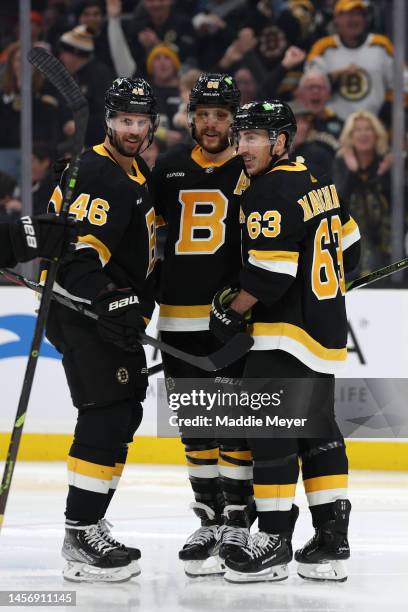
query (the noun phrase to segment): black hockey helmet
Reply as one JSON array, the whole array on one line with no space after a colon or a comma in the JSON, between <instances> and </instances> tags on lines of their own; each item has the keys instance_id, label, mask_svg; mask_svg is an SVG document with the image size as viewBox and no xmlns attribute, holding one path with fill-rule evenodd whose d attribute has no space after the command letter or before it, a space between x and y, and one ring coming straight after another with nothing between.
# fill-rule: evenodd
<instances>
[{"instance_id":1,"label":"black hockey helmet","mask_svg":"<svg viewBox=\"0 0 408 612\"><path fill-rule=\"evenodd\" d=\"M158 118L157 107L157 102L152 89L148 82L142 78L130 79L132 78L116 78L105 94L105 106L106 114L112 117L114 112L120 112L146 114L151 115L154 121Z\"/></svg>"},{"instance_id":2,"label":"black hockey helmet","mask_svg":"<svg viewBox=\"0 0 408 612\"><path fill-rule=\"evenodd\" d=\"M282 133L286 134L286 148L290 149L297 130L297 126L296 119L289 105L279 100L270 100L272 101L251 102L239 108L234 120L233 129L236 134L242 130L264 129L268 131L270 140L273 146L276 142L278 135Z\"/></svg>"},{"instance_id":3,"label":"black hockey helmet","mask_svg":"<svg viewBox=\"0 0 408 612\"><path fill-rule=\"evenodd\" d=\"M136 78L134 79L122 77L115 79L105 94L105 121L115 117L117 112L144 114L151 116L152 122L152 127L149 132L147 148L152 143L155 131L157 130L159 123L159 115L157 109L157 102L150 84L142 78Z\"/></svg>"},{"instance_id":4,"label":"black hockey helmet","mask_svg":"<svg viewBox=\"0 0 408 612\"><path fill-rule=\"evenodd\" d=\"M233 77L226 74L216 73L210 73L208 74L201 74L191 91L189 101L188 112L194 112L198 105L208 105L226 107L235 115L240 103L240 92Z\"/></svg>"}]
</instances>

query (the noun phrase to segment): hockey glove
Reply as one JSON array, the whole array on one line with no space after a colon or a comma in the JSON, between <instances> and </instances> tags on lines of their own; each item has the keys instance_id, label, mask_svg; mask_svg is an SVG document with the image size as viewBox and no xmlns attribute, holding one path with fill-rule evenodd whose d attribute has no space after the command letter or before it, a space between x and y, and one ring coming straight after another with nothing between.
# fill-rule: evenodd
<instances>
[{"instance_id":1,"label":"hockey glove","mask_svg":"<svg viewBox=\"0 0 408 612\"><path fill-rule=\"evenodd\" d=\"M242 315L227 307L239 293L239 288L228 286L217 292L213 299L210 316L209 329L219 340L225 343L227 342L238 333L245 332L249 321L248 314Z\"/></svg>"},{"instance_id":2,"label":"hockey glove","mask_svg":"<svg viewBox=\"0 0 408 612\"><path fill-rule=\"evenodd\" d=\"M104 293L98 296L92 303L95 313L99 315L98 324L98 330L101 336L105 341L110 342L122 349L130 352L139 350L141 343L139 336L141 332L144 332L146 325L141 313L141 309L138 297L131 290L125 289L116 289Z\"/></svg>"},{"instance_id":3,"label":"hockey glove","mask_svg":"<svg viewBox=\"0 0 408 612\"><path fill-rule=\"evenodd\" d=\"M20 262L24 262L32 259L38 257L51 260L59 257L72 248L72 244L76 242L78 233L78 229L74 220L67 218L63 219L55 214L44 214L37 216L27 216L23 217L15 224L11 224L9 229L14 252L16 259Z\"/></svg>"}]
</instances>

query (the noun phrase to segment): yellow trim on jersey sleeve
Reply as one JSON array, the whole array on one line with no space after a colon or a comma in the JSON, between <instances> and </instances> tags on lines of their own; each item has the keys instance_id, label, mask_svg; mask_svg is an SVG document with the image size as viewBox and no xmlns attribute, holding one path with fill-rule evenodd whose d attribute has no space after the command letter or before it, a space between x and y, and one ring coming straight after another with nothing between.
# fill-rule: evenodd
<instances>
[{"instance_id":1,"label":"yellow trim on jersey sleeve","mask_svg":"<svg viewBox=\"0 0 408 612\"><path fill-rule=\"evenodd\" d=\"M159 228L163 226L167 225L167 223L161 215L156 215L155 218L155 222L156 228Z\"/></svg>"},{"instance_id":2,"label":"yellow trim on jersey sleeve","mask_svg":"<svg viewBox=\"0 0 408 612\"><path fill-rule=\"evenodd\" d=\"M136 161L137 160L133 160L132 167L135 174L127 173L127 176L132 180L136 182L141 185L146 184L146 179L140 170ZM111 161L117 165L119 165L109 151L105 148L103 144L93 146L93 151L99 155L104 157L108 157Z\"/></svg>"},{"instance_id":3,"label":"yellow trim on jersey sleeve","mask_svg":"<svg viewBox=\"0 0 408 612\"><path fill-rule=\"evenodd\" d=\"M307 167L303 164L298 162L293 162L293 165L282 165L274 167L267 173L278 171L299 172L306 171Z\"/></svg>"},{"instance_id":4,"label":"yellow trim on jersey sleeve","mask_svg":"<svg viewBox=\"0 0 408 612\"><path fill-rule=\"evenodd\" d=\"M68 470L72 472L84 475L89 477L96 478L104 480L111 480L114 473L114 466L106 466L97 464L83 460L69 456L68 455L67 464Z\"/></svg>"},{"instance_id":5,"label":"yellow trim on jersey sleeve","mask_svg":"<svg viewBox=\"0 0 408 612\"><path fill-rule=\"evenodd\" d=\"M251 327L251 336L284 336L293 339L301 344L317 357L329 361L344 361L347 357L347 348L336 349L326 348L313 338L303 329L292 324L280 322L281 323L254 323Z\"/></svg>"},{"instance_id":6,"label":"yellow trim on jersey sleeve","mask_svg":"<svg viewBox=\"0 0 408 612\"><path fill-rule=\"evenodd\" d=\"M299 256L299 252L285 251L269 251L253 250L249 250L249 255L252 255L255 259L259 260L280 261L284 261L289 262L298 263Z\"/></svg>"},{"instance_id":7,"label":"yellow trim on jersey sleeve","mask_svg":"<svg viewBox=\"0 0 408 612\"><path fill-rule=\"evenodd\" d=\"M222 161L217 162L208 160L202 153L202 148L197 144L193 149L191 153L191 157L193 161L203 168L216 167L220 167L227 163L231 158L237 156L235 152L228 158Z\"/></svg>"},{"instance_id":8,"label":"yellow trim on jersey sleeve","mask_svg":"<svg viewBox=\"0 0 408 612\"><path fill-rule=\"evenodd\" d=\"M108 247L97 238L90 234L83 236L78 237L78 244L85 246L81 248L88 246L94 249L98 252L100 258L103 265L106 265L109 261L111 257L111 253Z\"/></svg>"},{"instance_id":9,"label":"yellow trim on jersey sleeve","mask_svg":"<svg viewBox=\"0 0 408 612\"><path fill-rule=\"evenodd\" d=\"M167 317L190 318L201 318L208 317L210 313L211 309L211 305L197 305L193 306L177 305L172 305L160 304L160 317Z\"/></svg>"},{"instance_id":10,"label":"yellow trim on jersey sleeve","mask_svg":"<svg viewBox=\"0 0 408 612\"><path fill-rule=\"evenodd\" d=\"M393 44L390 39L386 36L379 34L372 34L371 37L370 42L370 46L379 46L384 48L389 55L393 57L394 55L394 48Z\"/></svg>"},{"instance_id":11,"label":"yellow trim on jersey sleeve","mask_svg":"<svg viewBox=\"0 0 408 612\"><path fill-rule=\"evenodd\" d=\"M358 225L352 217L350 217L350 219L343 225L342 226L342 236L344 237L350 234L357 229L358 229Z\"/></svg>"},{"instance_id":12,"label":"yellow trim on jersey sleeve","mask_svg":"<svg viewBox=\"0 0 408 612\"><path fill-rule=\"evenodd\" d=\"M307 62L311 61L318 56L322 55L330 48L338 48L338 43L336 37L333 35L327 36L320 39L315 42L310 51L307 57Z\"/></svg>"},{"instance_id":13,"label":"yellow trim on jersey sleeve","mask_svg":"<svg viewBox=\"0 0 408 612\"><path fill-rule=\"evenodd\" d=\"M61 190L59 186L60 185L57 185L54 190L51 196L50 201L54 206L55 212L57 214L59 214L62 206L62 202L63 198Z\"/></svg>"}]
</instances>

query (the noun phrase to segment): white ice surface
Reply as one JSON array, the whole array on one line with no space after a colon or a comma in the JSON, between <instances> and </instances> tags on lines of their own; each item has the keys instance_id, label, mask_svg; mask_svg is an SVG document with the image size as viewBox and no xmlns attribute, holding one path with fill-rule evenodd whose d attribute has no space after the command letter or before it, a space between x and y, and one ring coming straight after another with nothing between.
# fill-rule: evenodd
<instances>
[{"instance_id":1,"label":"white ice surface","mask_svg":"<svg viewBox=\"0 0 408 612\"><path fill-rule=\"evenodd\" d=\"M0 590L76 590L78 607L60 607L51 609L108 612L134 611L205 612L228 610L236 612L266 611L361 612L408 610L408 479L407 474L356 472L351 475L350 496L353 506L350 530L351 558L348 563L349 579L345 584L317 584L304 581L297 576L295 561L290 565L291 577L285 582L236 585L226 583L221 577L188 579L176 554L185 539L197 526L197 520L188 509L191 496L184 467L129 465L125 470L123 481L112 503L108 518L115 524L114 536L142 549L142 575L124 584L78 585L64 582L61 576L60 548L63 535L63 515L66 491L64 464L19 463L16 468L0 542ZM311 522L300 483L296 502L301 506L301 516L296 527L293 547L301 545L312 535ZM10 610L26 610L31 608L10 606Z\"/></svg>"}]
</instances>

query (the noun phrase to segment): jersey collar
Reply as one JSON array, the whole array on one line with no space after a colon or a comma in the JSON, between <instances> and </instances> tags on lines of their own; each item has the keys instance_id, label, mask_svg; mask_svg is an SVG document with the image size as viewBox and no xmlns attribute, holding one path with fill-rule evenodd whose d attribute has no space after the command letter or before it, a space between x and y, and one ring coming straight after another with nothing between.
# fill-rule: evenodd
<instances>
[{"instance_id":1,"label":"jersey collar","mask_svg":"<svg viewBox=\"0 0 408 612\"><path fill-rule=\"evenodd\" d=\"M224 165L237 155L234 151L232 156L220 162L217 162L209 160L204 156L202 152L202 148L197 144L192 150L191 157L195 163L199 165L202 168L216 167L220 167Z\"/></svg>"},{"instance_id":2,"label":"jersey collar","mask_svg":"<svg viewBox=\"0 0 408 612\"><path fill-rule=\"evenodd\" d=\"M135 174L126 173L129 178L134 181L143 186L146 182L146 179L140 170L137 163L135 158L132 163L132 167ZM93 146L93 151L99 155L107 157L114 163L118 165L116 161L109 151L105 148L103 144Z\"/></svg>"}]
</instances>

